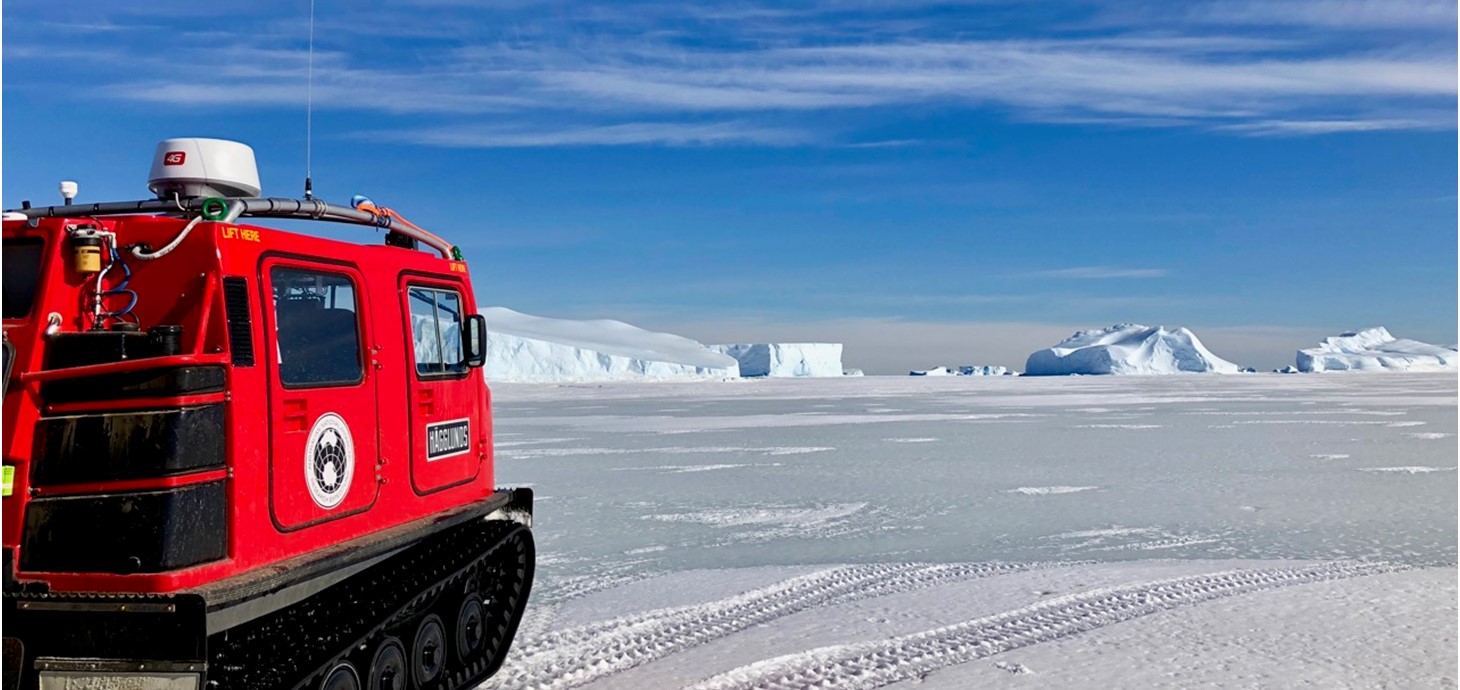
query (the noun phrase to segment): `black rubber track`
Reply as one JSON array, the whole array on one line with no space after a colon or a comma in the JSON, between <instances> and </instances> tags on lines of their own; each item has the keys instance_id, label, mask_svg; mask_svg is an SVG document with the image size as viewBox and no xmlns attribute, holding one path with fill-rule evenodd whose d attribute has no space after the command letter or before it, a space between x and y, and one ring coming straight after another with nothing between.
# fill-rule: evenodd
<instances>
[{"instance_id":1,"label":"black rubber track","mask_svg":"<svg viewBox=\"0 0 1460 690\"><path fill-rule=\"evenodd\" d=\"M448 629L446 669L435 682L412 690L467 690L486 680L502 666L530 592L535 560L531 531L516 522L476 520L433 536L382 563L293 606L209 638L208 688L216 690L315 690L329 671L345 661L356 665L364 687L369 687L365 674L378 643L391 635L398 636L408 651L414 629L424 617L436 612ZM483 653L470 660L458 659L451 636L462 600L474 594L482 599L485 610Z\"/></svg>"}]
</instances>

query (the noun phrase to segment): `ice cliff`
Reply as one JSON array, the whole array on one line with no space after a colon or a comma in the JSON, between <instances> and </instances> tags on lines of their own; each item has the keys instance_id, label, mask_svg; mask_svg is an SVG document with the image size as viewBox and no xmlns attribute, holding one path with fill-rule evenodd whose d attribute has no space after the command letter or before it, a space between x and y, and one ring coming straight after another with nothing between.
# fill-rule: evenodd
<instances>
[{"instance_id":1,"label":"ice cliff","mask_svg":"<svg viewBox=\"0 0 1460 690\"><path fill-rule=\"evenodd\" d=\"M1026 363L1025 375L1122 374L1237 373L1240 367L1211 353L1189 329L1182 327L1169 330L1163 327L1150 327L1134 324L1119 324L1108 328L1078 332L1055 346L1031 353Z\"/></svg>"},{"instance_id":2,"label":"ice cliff","mask_svg":"<svg viewBox=\"0 0 1460 690\"><path fill-rule=\"evenodd\" d=\"M1326 338L1318 347L1298 350L1296 359L1297 369L1307 372L1347 371L1352 370L1381 371L1391 370L1404 371L1440 371L1456 369L1460 354L1451 349L1408 339L1397 339L1382 326Z\"/></svg>"},{"instance_id":3,"label":"ice cliff","mask_svg":"<svg viewBox=\"0 0 1460 690\"><path fill-rule=\"evenodd\" d=\"M844 372L841 360L843 345L839 343L761 343L757 344L726 344L709 346L710 350L729 356L738 361L740 374L744 376L789 377L840 377Z\"/></svg>"},{"instance_id":4,"label":"ice cliff","mask_svg":"<svg viewBox=\"0 0 1460 690\"><path fill-rule=\"evenodd\" d=\"M533 316L502 307L490 307L479 310L487 321L488 338L486 376L489 381L595 381L637 379L704 378L733 378L740 374L735 358L709 350L698 342L677 335L649 331L615 320L569 320Z\"/></svg>"}]
</instances>

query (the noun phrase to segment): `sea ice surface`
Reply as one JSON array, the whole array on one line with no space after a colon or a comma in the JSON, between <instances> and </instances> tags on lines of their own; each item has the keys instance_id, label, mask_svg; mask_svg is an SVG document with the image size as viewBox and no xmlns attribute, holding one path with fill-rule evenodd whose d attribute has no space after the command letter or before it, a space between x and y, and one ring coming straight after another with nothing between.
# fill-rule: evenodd
<instances>
[{"instance_id":1,"label":"sea ice surface","mask_svg":"<svg viewBox=\"0 0 1460 690\"><path fill-rule=\"evenodd\" d=\"M531 484L541 500L534 515L540 565L532 599L507 664L490 685L507 688L801 688L813 683L847 688L1284 687L1455 687L1456 679L1456 379L1449 374L1393 373L1346 376L859 378L493 386L496 431L512 444L497 451L498 484Z\"/></svg>"}]
</instances>

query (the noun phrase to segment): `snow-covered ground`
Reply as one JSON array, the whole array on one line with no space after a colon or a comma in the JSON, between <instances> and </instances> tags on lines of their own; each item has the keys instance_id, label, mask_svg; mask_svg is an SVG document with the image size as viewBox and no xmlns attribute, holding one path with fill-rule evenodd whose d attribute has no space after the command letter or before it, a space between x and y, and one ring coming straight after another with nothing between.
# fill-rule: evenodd
<instances>
[{"instance_id":1,"label":"snow-covered ground","mask_svg":"<svg viewBox=\"0 0 1460 690\"><path fill-rule=\"evenodd\" d=\"M510 660L489 686L513 688L790 688L1345 687L1456 687L1456 378L1447 374L1358 374L1340 377L1291 376L1050 378L998 377L893 377L638 384L494 386L499 484L531 484L537 491L538 582Z\"/></svg>"},{"instance_id":2,"label":"snow-covered ground","mask_svg":"<svg viewBox=\"0 0 1460 690\"><path fill-rule=\"evenodd\" d=\"M1068 375L1212 373L1238 373L1240 367L1217 356L1204 347L1195 334L1186 328L1148 327L1136 324L1119 324L1107 328L1078 332L1056 345L1030 354L1026 364L1025 376Z\"/></svg>"},{"instance_id":3,"label":"snow-covered ground","mask_svg":"<svg viewBox=\"0 0 1460 690\"><path fill-rule=\"evenodd\" d=\"M650 331L616 320L568 320L529 315L501 307L488 307L479 311L487 319L488 353L485 371L488 381L593 381L684 378L725 378L739 376L738 364L734 358L710 350L698 342L676 335Z\"/></svg>"},{"instance_id":4,"label":"snow-covered ground","mask_svg":"<svg viewBox=\"0 0 1460 690\"><path fill-rule=\"evenodd\" d=\"M1433 371L1454 371L1460 361L1460 354L1452 349L1408 339L1397 339L1381 326L1327 338L1317 347L1298 350L1296 358L1297 369L1306 372L1346 371L1354 370Z\"/></svg>"}]
</instances>

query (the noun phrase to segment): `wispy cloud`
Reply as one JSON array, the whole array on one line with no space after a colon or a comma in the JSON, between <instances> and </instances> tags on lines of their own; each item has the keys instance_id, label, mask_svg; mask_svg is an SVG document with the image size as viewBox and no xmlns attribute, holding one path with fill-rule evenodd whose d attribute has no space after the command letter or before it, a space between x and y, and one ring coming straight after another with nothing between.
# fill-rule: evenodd
<instances>
[{"instance_id":1,"label":"wispy cloud","mask_svg":"<svg viewBox=\"0 0 1460 690\"><path fill-rule=\"evenodd\" d=\"M1282 136L1394 130L1443 130L1454 126L1454 114L1450 113L1448 117L1438 113L1431 118L1418 118L1311 120L1265 120L1247 123L1223 125L1221 129L1257 136Z\"/></svg>"},{"instance_id":2,"label":"wispy cloud","mask_svg":"<svg viewBox=\"0 0 1460 690\"><path fill-rule=\"evenodd\" d=\"M1456 4L1451 0L1231 0L1223 2L1202 3L1191 10L1190 16L1199 20L1219 23L1268 25L1280 24L1372 30L1376 28L1424 29L1439 32L1453 33L1457 21Z\"/></svg>"},{"instance_id":3,"label":"wispy cloud","mask_svg":"<svg viewBox=\"0 0 1460 690\"><path fill-rule=\"evenodd\" d=\"M1438 40L1428 28L1438 23L1454 28L1455 5L1428 0L1275 0L1195 4L1178 11L1161 2L1122 15L1124 24L1082 29L1030 28L1027 21L1005 31L991 31L988 23L1045 10L991 0L965 16L934 11L921 3L821 4L788 8L646 2L580 5L569 19L526 2L480 4L432 1L408 11L386 9L381 21L330 26L315 57L316 107L380 112L400 117L444 116L448 124L403 122L393 138L422 144L491 147L586 145L854 145L860 137L851 114L878 115L924 109L994 110L1026 121L1141 127L1196 127L1239 135L1286 136L1381 130L1431 130L1452 128L1457 75L1453 42ZM303 101L306 58L299 24L267 20L257 31L170 30L166 55L157 55L158 17L119 12L90 19L82 28L117 35L119 40L97 59L31 50L65 28L43 21L36 35L8 36L7 59L45 59L78 66L79 79L95 79L106 97L189 107L296 107ZM1328 29L1345 38L1367 29L1386 31L1384 42L1325 38ZM416 38L400 48L377 39L381 29Z\"/></svg>"},{"instance_id":4,"label":"wispy cloud","mask_svg":"<svg viewBox=\"0 0 1460 690\"><path fill-rule=\"evenodd\" d=\"M815 142L815 134L790 129L766 127L731 121L697 124L666 122L640 122L599 126L570 126L533 129L526 127L448 127L360 133L361 138L397 141L422 145L455 148L492 148L643 145L692 146L753 144L767 146L789 146Z\"/></svg>"},{"instance_id":5,"label":"wispy cloud","mask_svg":"<svg viewBox=\"0 0 1460 690\"><path fill-rule=\"evenodd\" d=\"M1168 269L1158 268L1121 268L1106 266L1086 266L1038 271L1026 274L1031 277L1062 279L1141 279L1166 277L1169 273Z\"/></svg>"}]
</instances>

